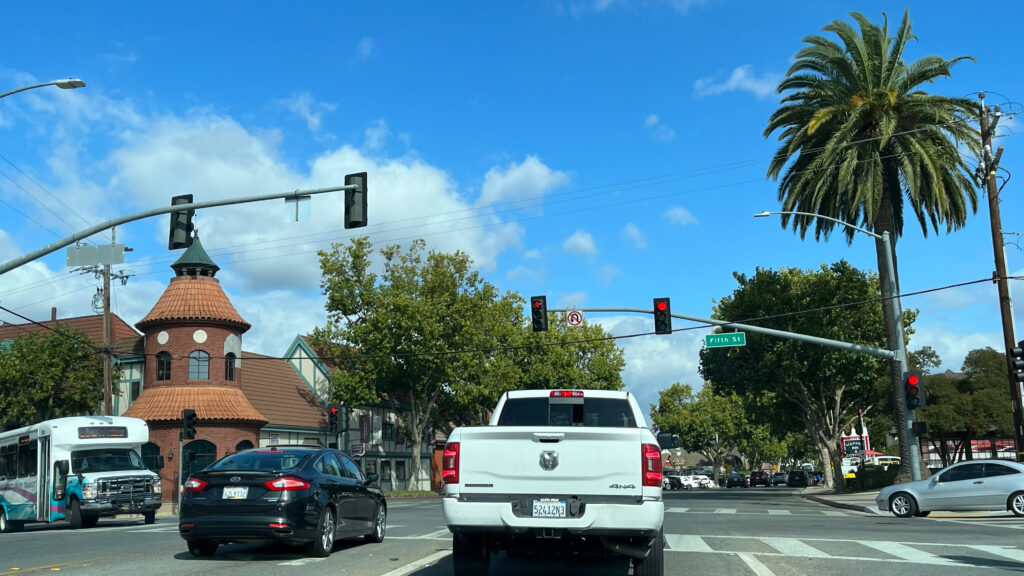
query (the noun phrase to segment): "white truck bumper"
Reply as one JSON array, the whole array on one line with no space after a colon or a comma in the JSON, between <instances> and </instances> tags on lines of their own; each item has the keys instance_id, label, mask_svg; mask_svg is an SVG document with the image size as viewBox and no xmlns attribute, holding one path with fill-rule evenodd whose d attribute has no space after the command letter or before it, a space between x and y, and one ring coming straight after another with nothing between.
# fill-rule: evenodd
<instances>
[{"instance_id":1,"label":"white truck bumper","mask_svg":"<svg viewBox=\"0 0 1024 576\"><path fill-rule=\"evenodd\" d=\"M511 504L507 502L463 502L454 497L443 497L442 508L446 525L453 529L482 529L491 528L499 530L536 529L564 529L574 533L590 532L644 533L661 530L664 518L664 502L659 500L644 501L639 504L609 504L591 503L587 505L582 516L571 518L542 518L518 516L513 513Z\"/></svg>"}]
</instances>

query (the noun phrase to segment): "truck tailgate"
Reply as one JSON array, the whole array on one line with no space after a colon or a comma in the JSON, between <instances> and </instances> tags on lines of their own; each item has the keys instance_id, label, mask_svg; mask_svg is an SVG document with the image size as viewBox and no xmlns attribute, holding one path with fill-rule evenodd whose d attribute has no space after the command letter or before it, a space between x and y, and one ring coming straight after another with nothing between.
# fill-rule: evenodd
<instances>
[{"instance_id":1,"label":"truck tailgate","mask_svg":"<svg viewBox=\"0 0 1024 576\"><path fill-rule=\"evenodd\" d=\"M642 430L638 428L586 427L541 427L493 426L462 429L459 439L459 492L464 495L478 494L531 494L542 493L580 495L640 496L642 492Z\"/></svg>"}]
</instances>

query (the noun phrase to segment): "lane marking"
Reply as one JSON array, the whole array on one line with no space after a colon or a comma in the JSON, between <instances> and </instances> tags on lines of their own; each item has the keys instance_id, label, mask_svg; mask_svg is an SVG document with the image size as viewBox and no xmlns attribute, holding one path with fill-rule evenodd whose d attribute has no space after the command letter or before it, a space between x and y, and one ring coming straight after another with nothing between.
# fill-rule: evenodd
<instances>
[{"instance_id":1,"label":"lane marking","mask_svg":"<svg viewBox=\"0 0 1024 576\"><path fill-rule=\"evenodd\" d=\"M663 535L671 550L675 551L690 552L715 552L700 536L669 534Z\"/></svg>"},{"instance_id":2,"label":"lane marking","mask_svg":"<svg viewBox=\"0 0 1024 576\"><path fill-rule=\"evenodd\" d=\"M758 576L776 576L773 572L751 553L737 553L737 556Z\"/></svg>"},{"instance_id":3,"label":"lane marking","mask_svg":"<svg viewBox=\"0 0 1024 576\"><path fill-rule=\"evenodd\" d=\"M769 515L792 515L792 512L788 510L770 510L768 511Z\"/></svg>"},{"instance_id":4,"label":"lane marking","mask_svg":"<svg viewBox=\"0 0 1024 576\"><path fill-rule=\"evenodd\" d=\"M319 558L307 557L288 561L279 563L278 566L302 566L322 561L328 558Z\"/></svg>"},{"instance_id":5,"label":"lane marking","mask_svg":"<svg viewBox=\"0 0 1024 576\"><path fill-rule=\"evenodd\" d=\"M451 554L451 550L443 550L435 553L422 559L413 562L404 566L397 568L382 575L383 576L404 576L434 563Z\"/></svg>"},{"instance_id":6,"label":"lane marking","mask_svg":"<svg viewBox=\"0 0 1024 576\"><path fill-rule=\"evenodd\" d=\"M967 547L991 554L1014 560L1018 562L1024 562L1024 551L1016 548L992 545L964 545Z\"/></svg>"},{"instance_id":7,"label":"lane marking","mask_svg":"<svg viewBox=\"0 0 1024 576\"><path fill-rule=\"evenodd\" d=\"M807 544L796 538L776 537L762 537L759 539L777 550L784 555L818 558L830 557L830 555Z\"/></svg>"},{"instance_id":8,"label":"lane marking","mask_svg":"<svg viewBox=\"0 0 1024 576\"><path fill-rule=\"evenodd\" d=\"M679 513L683 513L688 512L689 508L671 508L665 511L668 512Z\"/></svg>"},{"instance_id":9,"label":"lane marking","mask_svg":"<svg viewBox=\"0 0 1024 576\"><path fill-rule=\"evenodd\" d=\"M716 509L714 513L723 514L736 514L737 510L738 509L723 508L719 508L721 509Z\"/></svg>"},{"instance_id":10,"label":"lane marking","mask_svg":"<svg viewBox=\"0 0 1024 576\"><path fill-rule=\"evenodd\" d=\"M829 516L846 517L850 515L849 513L837 511L823 511L823 514Z\"/></svg>"},{"instance_id":11,"label":"lane marking","mask_svg":"<svg viewBox=\"0 0 1024 576\"><path fill-rule=\"evenodd\" d=\"M859 543L865 546L875 549L900 559L915 563L948 566L965 566L963 562L955 561L899 543L882 541L872 541L866 540Z\"/></svg>"}]
</instances>

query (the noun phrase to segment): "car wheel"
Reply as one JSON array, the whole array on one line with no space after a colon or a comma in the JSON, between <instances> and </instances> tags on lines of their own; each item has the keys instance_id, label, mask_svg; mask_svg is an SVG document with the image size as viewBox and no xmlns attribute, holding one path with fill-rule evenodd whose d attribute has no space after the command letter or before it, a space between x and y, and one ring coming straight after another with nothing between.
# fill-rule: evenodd
<instances>
[{"instance_id":1,"label":"car wheel","mask_svg":"<svg viewBox=\"0 0 1024 576\"><path fill-rule=\"evenodd\" d=\"M317 537L307 545L307 551L310 556L319 557L328 557L333 549L335 532L335 526L333 510L329 507L325 507L321 512L318 523Z\"/></svg>"},{"instance_id":2,"label":"car wheel","mask_svg":"<svg viewBox=\"0 0 1024 576\"><path fill-rule=\"evenodd\" d=\"M187 540L188 551L194 556L199 557L205 557L214 555L218 547L218 543L207 540Z\"/></svg>"},{"instance_id":3,"label":"car wheel","mask_svg":"<svg viewBox=\"0 0 1024 576\"><path fill-rule=\"evenodd\" d=\"M84 527L83 517L81 512L79 500L73 500L70 506L69 519L70 527L73 529L80 529Z\"/></svg>"},{"instance_id":4,"label":"car wheel","mask_svg":"<svg viewBox=\"0 0 1024 576\"><path fill-rule=\"evenodd\" d=\"M1010 496L1008 502L1009 506L1008 506L1015 516L1024 516L1024 492L1016 492Z\"/></svg>"},{"instance_id":5,"label":"car wheel","mask_svg":"<svg viewBox=\"0 0 1024 576\"><path fill-rule=\"evenodd\" d=\"M913 516L918 512L918 508L916 502L912 496L904 492L899 492L890 497L889 510L896 516L902 518L907 518Z\"/></svg>"},{"instance_id":6,"label":"car wheel","mask_svg":"<svg viewBox=\"0 0 1024 576\"><path fill-rule=\"evenodd\" d=\"M372 543L379 543L383 541L385 536L387 511L385 506L382 502L377 508L373 530L370 534L364 536L365 541Z\"/></svg>"},{"instance_id":7,"label":"car wheel","mask_svg":"<svg viewBox=\"0 0 1024 576\"><path fill-rule=\"evenodd\" d=\"M664 572L664 538L662 533L659 533L651 543L650 550L646 558L633 560L633 576L663 576Z\"/></svg>"},{"instance_id":8,"label":"car wheel","mask_svg":"<svg viewBox=\"0 0 1024 576\"><path fill-rule=\"evenodd\" d=\"M453 568L454 576L486 576L489 568L490 550L484 542L473 540L460 535L455 535L453 539Z\"/></svg>"},{"instance_id":9,"label":"car wheel","mask_svg":"<svg viewBox=\"0 0 1024 576\"><path fill-rule=\"evenodd\" d=\"M143 513L144 520L144 524L151 524L155 523L156 511L149 511Z\"/></svg>"}]
</instances>

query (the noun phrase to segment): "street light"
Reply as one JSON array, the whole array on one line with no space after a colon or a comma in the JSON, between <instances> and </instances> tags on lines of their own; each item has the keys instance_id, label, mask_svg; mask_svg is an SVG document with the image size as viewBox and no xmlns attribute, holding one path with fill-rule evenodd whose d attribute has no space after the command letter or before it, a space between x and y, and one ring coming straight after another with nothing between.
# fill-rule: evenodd
<instances>
[{"instance_id":1,"label":"street light","mask_svg":"<svg viewBox=\"0 0 1024 576\"><path fill-rule=\"evenodd\" d=\"M49 86L56 86L62 89L75 89L85 87L86 84L83 80L75 78L68 78L66 79L56 80L49 82L28 86L0 94L0 98L5 97L20 92L37 88Z\"/></svg>"},{"instance_id":2,"label":"street light","mask_svg":"<svg viewBox=\"0 0 1024 576\"><path fill-rule=\"evenodd\" d=\"M894 351L899 370L901 375L908 371L907 354L904 338L901 303L896 285L893 258L893 252L888 231L883 231L881 235L834 218L814 213L795 211L779 211L775 212L765 211L754 215L755 219L772 215L800 215L829 220L853 230L858 231L882 241L885 253L885 274L888 281L888 299L894 321L894 334L891 335L896 347ZM913 418L912 409L904 406L904 432L908 442L912 480L920 480L919 454L916 436L912 429Z\"/></svg>"}]
</instances>

